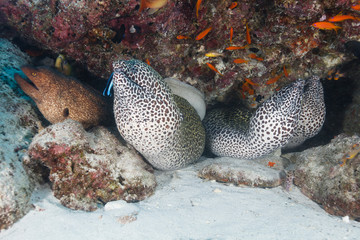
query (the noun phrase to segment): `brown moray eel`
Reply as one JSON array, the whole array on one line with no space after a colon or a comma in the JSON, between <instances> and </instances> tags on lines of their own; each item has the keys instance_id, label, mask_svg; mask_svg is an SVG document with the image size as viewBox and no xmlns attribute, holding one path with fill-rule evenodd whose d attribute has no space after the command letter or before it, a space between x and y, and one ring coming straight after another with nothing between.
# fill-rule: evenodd
<instances>
[{"instance_id":1,"label":"brown moray eel","mask_svg":"<svg viewBox=\"0 0 360 240\"><path fill-rule=\"evenodd\" d=\"M83 124L84 128L88 128L94 126L102 124L109 124L112 120L110 104L101 96L101 94L92 88L81 83L75 79L64 75L47 67L39 67L23 66L21 69L31 82L24 79L18 74L13 75L15 79L25 93L33 99L40 111L47 120L52 123L57 123L69 118L77 121Z\"/></svg>"}]
</instances>

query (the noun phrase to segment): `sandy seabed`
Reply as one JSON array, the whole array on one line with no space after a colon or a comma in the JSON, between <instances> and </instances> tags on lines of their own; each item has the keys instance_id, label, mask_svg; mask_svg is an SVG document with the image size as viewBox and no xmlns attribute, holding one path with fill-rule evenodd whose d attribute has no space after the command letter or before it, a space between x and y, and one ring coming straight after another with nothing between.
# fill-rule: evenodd
<instances>
[{"instance_id":1,"label":"sandy seabed","mask_svg":"<svg viewBox=\"0 0 360 240\"><path fill-rule=\"evenodd\" d=\"M127 203L123 201L112 202L93 212L75 211L62 206L53 195L49 186L45 185L37 189L32 196L33 209L9 229L0 232L0 240L59 240L138 239L281 239L289 240L304 239L360 239L360 222L349 220L345 218L329 215L318 205L307 198L295 186L288 192L281 187L269 189L234 186L200 179L197 175L196 164L184 169L168 172L156 171L158 186L153 196L141 202L135 203Z\"/></svg>"}]
</instances>

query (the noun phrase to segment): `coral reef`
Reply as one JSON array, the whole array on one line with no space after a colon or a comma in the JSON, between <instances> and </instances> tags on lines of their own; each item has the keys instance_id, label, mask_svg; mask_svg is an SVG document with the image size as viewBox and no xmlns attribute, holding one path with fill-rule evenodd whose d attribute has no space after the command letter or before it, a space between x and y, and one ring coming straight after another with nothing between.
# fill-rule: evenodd
<instances>
[{"instance_id":1,"label":"coral reef","mask_svg":"<svg viewBox=\"0 0 360 240\"><path fill-rule=\"evenodd\" d=\"M87 132L84 129L81 124L75 121L68 119L63 122L52 125L46 128L36 135L29 147L28 152L29 157L27 163L32 163L37 162L38 166L45 165L50 169L50 173L49 178L52 183L53 192L63 205L73 209L78 209L90 211L97 209L97 204L122 199L128 202L136 202L144 199L152 194L156 185L155 176L153 175L151 166L145 163L139 155L134 150L122 145L116 137L103 127L96 127ZM35 164L33 164L28 167L37 171Z\"/></svg>"},{"instance_id":2,"label":"coral reef","mask_svg":"<svg viewBox=\"0 0 360 240\"><path fill-rule=\"evenodd\" d=\"M20 66L29 62L29 58L24 54L15 46L6 40L0 38L0 113L0 172L0 230L7 228L28 212L31 207L29 203L30 197L34 188L34 183L28 177L21 163L21 158L24 151L30 143L31 139L37 131L39 120L34 110L35 107L22 98L22 93L18 91L13 91L13 88L17 88L15 82L12 77L15 72L21 72Z\"/></svg>"},{"instance_id":3,"label":"coral reef","mask_svg":"<svg viewBox=\"0 0 360 240\"><path fill-rule=\"evenodd\" d=\"M289 158L291 162L295 162L294 179L294 184L298 186L304 194L314 201L320 204L328 213L343 216L348 216L360 222L360 167L360 137L356 135L350 137L343 135L339 135L327 145L310 149L297 153L290 153L284 156Z\"/></svg>"},{"instance_id":4,"label":"coral reef","mask_svg":"<svg viewBox=\"0 0 360 240\"><path fill-rule=\"evenodd\" d=\"M266 155L252 161L227 157L221 157L205 161L199 164L197 168L201 168L198 172L199 177L210 180L215 180L219 182L241 186L260 187L277 187L283 183L285 176L284 169L289 164L288 160L275 155Z\"/></svg>"},{"instance_id":5,"label":"coral reef","mask_svg":"<svg viewBox=\"0 0 360 240\"><path fill-rule=\"evenodd\" d=\"M208 102L216 101L228 101L233 98L243 98L249 106L255 107L259 99L271 96L276 89L285 85L299 77L304 77L308 74L316 74L320 76L338 64L349 58L344 52L343 42L359 39L360 30L358 21L349 20L336 23L341 29L336 32L312 27L313 23L325 20L340 13L354 15L358 13L350 7L355 2L351 0L337 1L333 0L327 1L311 0L303 1L287 0L265 1L261 0L253 1L248 0L239 2L235 8L230 8L231 0L202 1L196 15L196 1L170 1L157 12L139 11L139 1L134 0L120 1L78 1L58 0L35 1L23 0L0 5L0 18L20 36L38 47L50 50L54 53L61 53L83 65L97 76L108 77L112 70L111 64L115 58L147 60L163 77L174 77L193 85L205 93ZM211 26L211 31L200 40L195 40L196 36ZM241 50L224 50L231 45L236 46L248 46ZM204 55L211 51L220 53L219 57L213 58ZM238 58L246 59L247 63L237 64L232 61ZM211 70L206 63L211 63L222 75ZM245 79L251 79L256 85L247 86ZM232 39L230 40L230 29L232 29ZM286 74L282 69L288 69ZM17 35L12 31L11 36Z\"/></svg>"}]
</instances>

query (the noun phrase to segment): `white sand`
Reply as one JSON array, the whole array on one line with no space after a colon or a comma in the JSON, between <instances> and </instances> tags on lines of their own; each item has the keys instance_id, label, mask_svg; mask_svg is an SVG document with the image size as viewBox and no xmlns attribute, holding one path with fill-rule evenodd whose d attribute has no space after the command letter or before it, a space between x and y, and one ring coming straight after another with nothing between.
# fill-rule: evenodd
<instances>
[{"instance_id":1,"label":"white sand","mask_svg":"<svg viewBox=\"0 0 360 240\"><path fill-rule=\"evenodd\" d=\"M45 186L35 192L32 199L35 209L28 214L9 229L0 233L0 239L13 240L59 240L138 239L283 239L290 240L301 239L360 239L360 223L327 214L323 209L300 193L298 189L294 188L289 192L284 191L281 187L268 189L229 186L215 182L205 181L197 177L195 167L191 166L185 169L171 172L156 172L159 185L154 195L146 200L138 203L115 202L94 212L87 212L70 210L62 206L57 199L53 197L49 187Z\"/></svg>"}]
</instances>

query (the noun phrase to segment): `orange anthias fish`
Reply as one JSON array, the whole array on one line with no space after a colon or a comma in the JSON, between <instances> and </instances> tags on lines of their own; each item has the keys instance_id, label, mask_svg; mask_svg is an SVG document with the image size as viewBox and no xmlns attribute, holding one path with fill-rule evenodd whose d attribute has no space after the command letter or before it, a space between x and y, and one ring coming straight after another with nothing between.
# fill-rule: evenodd
<instances>
[{"instance_id":1,"label":"orange anthias fish","mask_svg":"<svg viewBox=\"0 0 360 240\"><path fill-rule=\"evenodd\" d=\"M257 85L259 84L255 83L249 79L247 78L245 78L245 81L249 83L250 85L255 86L259 86Z\"/></svg>"},{"instance_id":2,"label":"orange anthias fish","mask_svg":"<svg viewBox=\"0 0 360 240\"><path fill-rule=\"evenodd\" d=\"M254 89L252 89L249 83L249 82L246 81L242 86L242 91L241 93L244 100L245 98L244 92L246 92L250 95L253 95L254 93Z\"/></svg>"},{"instance_id":3,"label":"orange anthias fish","mask_svg":"<svg viewBox=\"0 0 360 240\"><path fill-rule=\"evenodd\" d=\"M233 9L239 4L236 2L232 2L230 6L229 5L229 9Z\"/></svg>"},{"instance_id":4,"label":"orange anthias fish","mask_svg":"<svg viewBox=\"0 0 360 240\"><path fill-rule=\"evenodd\" d=\"M141 0L140 5L139 12L140 12L146 8L158 9L166 5L167 1L168 0Z\"/></svg>"},{"instance_id":5,"label":"orange anthias fish","mask_svg":"<svg viewBox=\"0 0 360 240\"><path fill-rule=\"evenodd\" d=\"M200 6L200 5L202 1L203 0L197 0L196 7L196 17L199 18L199 14L198 13Z\"/></svg>"},{"instance_id":6,"label":"orange anthias fish","mask_svg":"<svg viewBox=\"0 0 360 240\"><path fill-rule=\"evenodd\" d=\"M354 5L351 7L353 10L360 11L360 4L356 4L358 5Z\"/></svg>"},{"instance_id":7,"label":"orange anthias fish","mask_svg":"<svg viewBox=\"0 0 360 240\"><path fill-rule=\"evenodd\" d=\"M324 30L335 30L337 32L338 29L341 29L341 27L335 25L335 24L328 22L317 22L311 25L313 26L313 27Z\"/></svg>"},{"instance_id":8,"label":"orange anthias fish","mask_svg":"<svg viewBox=\"0 0 360 240\"><path fill-rule=\"evenodd\" d=\"M275 164L275 162L272 162L270 161L269 160L268 165L271 169L272 166L273 168Z\"/></svg>"},{"instance_id":9,"label":"orange anthias fish","mask_svg":"<svg viewBox=\"0 0 360 240\"><path fill-rule=\"evenodd\" d=\"M247 45L243 46L239 47L241 46L231 46L226 48L226 50L237 50L244 49L249 45Z\"/></svg>"},{"instance_id":10,"label":"orange anthias fish","mask_svg":"<svg viewBox=\"0 0 360 240\"><path fill-rule=\"evenodd\" d=\"M178 35L176 38L180 40L185 39L191 39L191 37L182 35Z\"/></svg>"},{"instance_id":11,"label":"orange anthias fish","mask_svg":"<svg viewBox=\"0 0 360 240\"><path fill-rule=\"evenodd\" d=\"M210 69L221 75L222 75L212 64L208 63L206 63Z\"/></svg>"},{"instance_id":12,"label":"orange anthias fish","mask_svg":"<svg viewBox=\"0 0 360 240\"><path fill-rule=\"evenodd\" d=\"M252 53L248 55L250 58L255 59L259 61L263 61L264 59L257 56L256 54Z\"/></svg>"},{"instance_id":13,"label":"orange anthias fish","mask_svg":"<svg viewBox=\"0 0 360 240\"><path fill-rule=\"evenodd\" d=\"M286 78L289 77L289 74L287 70L286 69L285 64L283 67L283 71Z\"/></svg>"},{"instance_id":14,"label":"orange anthias fish","mask_svg":"<svg viewBox=\"0 0 360 240\"><path fill-rule=\"evenodd\" d=\"M148 58L145 60L148 65L151 66L150 63L149 59Z\"/></svg>"},{"instance_id":15,"label":"orange anthias fish","mask_svg":"<svg viewBox=\"0 0 360 240\"><path fill-rule=\"evenodd\" d=\"M338 15L333 17L332 17L327 20L330 22L341 22L347 20L355 20L359 21L360 19L356 17L349 15Z\"/></svg>"},{"instance_id":16,"label":"orange anthias fish","mask_svg":"<svg viewBox=\"0 0 360 240\"><path fill-rule=\"evenodd\" d=\"M196 40L200 40L206 36L211 30L213 28L210 27L208 28L199 34L197 36L195 39Z\"/></svg>"},{"instance_id":17,"label":"orange anthias fish","mask_svg":"<svg viewBox=\"0 0 360 240\"><path fill-rule=\"evenodd\" d=\"M230 30L230 43L232 43L233 33L233 27L231 27Z\"/></svg>"},{"instance_id":18,"label":"orange anthias fish","mask_svg":"<svg viewBox=\"0 0 360 240\"><path fill-rule=\"evenodd\" d=\"M249 31L248 25L246 22L246 39L248 44L251 44L250 29Z\"/></svg>"},{"instance_id":19,"label":"orange anthias fish","mask_svg":"<svg viewBox=\"0 0 360 240\"><path fill-rule=\"evenodd\" d=\"M272 84L279 80L282 75L282 73L274 77L269 79L266 83L268 85Z\"/></svg>"},{"instance_id":20,"label":"orange anthias fish","mask_svg":"<svg viewBox=\"0 0 360 240\"><path fill-rule=\"evenodd\" d=\"M232 62L237 63L245 63L250 62L248 60L244 60L244 59L239 58L237 59L236 59Z\"/></svg>"}]
</instances>

